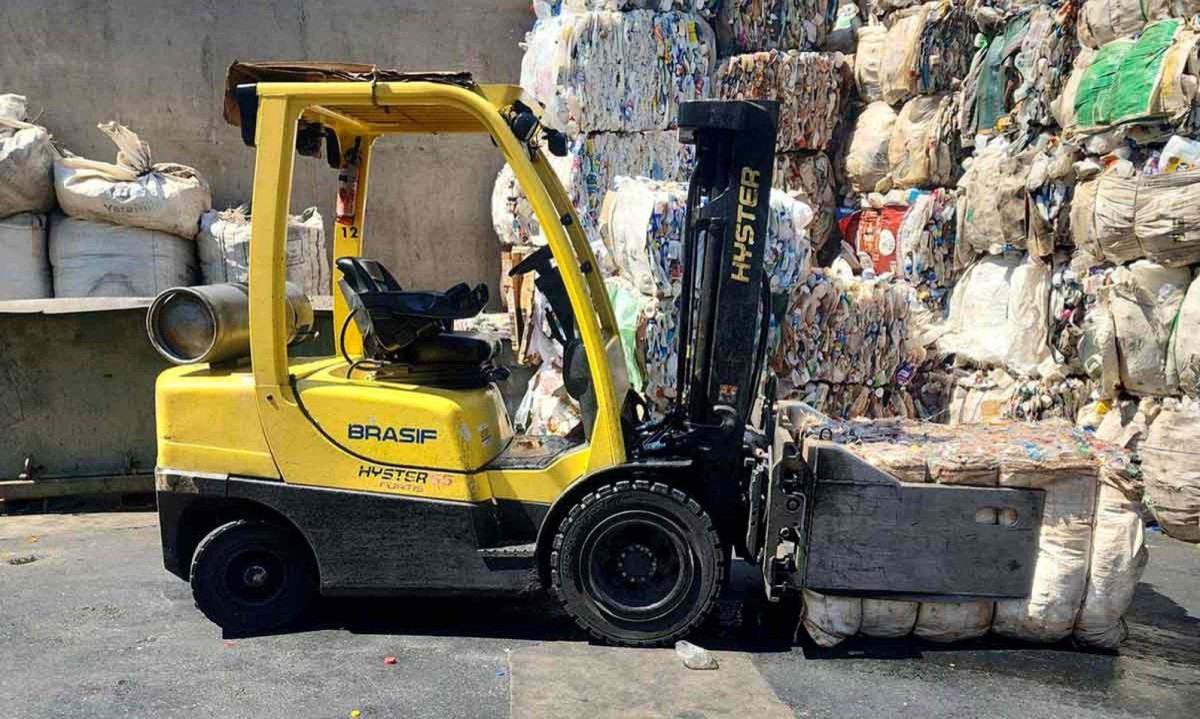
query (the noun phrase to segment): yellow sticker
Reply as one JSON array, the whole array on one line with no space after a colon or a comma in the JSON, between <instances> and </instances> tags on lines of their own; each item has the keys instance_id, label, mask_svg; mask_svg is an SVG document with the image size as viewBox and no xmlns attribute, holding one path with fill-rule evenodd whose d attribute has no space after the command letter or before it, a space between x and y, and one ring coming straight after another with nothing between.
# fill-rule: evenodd
<instances>
[{"instance_id":1,"label":"yellow sticker","mask_svg":"<svg viewBox=\"0 0 1200 719\"><path fill-rule=\"evenodd\" d=\"M687 30L689 42L694 44L698 43L698 38L696 24L694 21L688 21L687 26Z\"/></svg>"}]
</instances>

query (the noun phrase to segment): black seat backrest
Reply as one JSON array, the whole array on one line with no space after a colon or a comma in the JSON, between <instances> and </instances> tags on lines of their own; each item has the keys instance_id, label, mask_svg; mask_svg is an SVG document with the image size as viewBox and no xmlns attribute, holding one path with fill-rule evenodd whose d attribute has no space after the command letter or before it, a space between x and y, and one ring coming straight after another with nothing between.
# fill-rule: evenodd
<instances>
[{"instance_id":1,"label":"black seat backrest","mask_svg":"<svg viewBox=\"0 0 1200 719\"><path fill-rule=\"evenodd\" d=\"M474 317L486 306L489 296L487 286L481 283L472 290L463 282L444 292L405 292L388 270L378 261L354 257L343 257L336 260L336 267L342 273L339 288L353 312L356 323L363 338L365 352L372 359L389 360L400 350L422 337L434 336L449 328L452 320Z\"/></svg>"}]
</instances>

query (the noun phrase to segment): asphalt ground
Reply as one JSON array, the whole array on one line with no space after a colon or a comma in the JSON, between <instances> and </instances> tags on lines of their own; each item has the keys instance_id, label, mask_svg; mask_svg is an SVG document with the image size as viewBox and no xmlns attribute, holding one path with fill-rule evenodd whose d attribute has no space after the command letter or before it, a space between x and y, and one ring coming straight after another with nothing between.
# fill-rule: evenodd
<instances>
[{"instance_id":1,"label":"asphalt ground","mask_svg":"<svg viewBox=\"0 0 1200 719\"><path fill-rule=\"evenodd\" d=\"M877 717L1197 717L1200 705L1200 548L1150 534L1151 559L1128 618L1130 636L1118 654L1084 652L1065 645L1038 647L990 640L947 646L904 640L853 639L829 651L804 641L797 645L752 601L754 574L741 571L719 607L718 616L694 641L712 650L721 664L717 671L687 671L670 650L627 650L591 645L549 601L479 599L324 601L305 625L282 635L227 638L194 608L188 586L162 569L153 512L0 517L0 718L85 717L275 717L378 717Z\"/></svg>"}]
</instances>

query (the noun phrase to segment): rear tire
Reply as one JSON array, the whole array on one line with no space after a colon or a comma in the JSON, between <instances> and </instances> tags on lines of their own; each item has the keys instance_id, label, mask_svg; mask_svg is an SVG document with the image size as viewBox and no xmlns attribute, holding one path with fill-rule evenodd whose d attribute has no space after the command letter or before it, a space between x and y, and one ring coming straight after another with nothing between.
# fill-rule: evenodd
<instances>
[{"instance_id":1,"label":"rear tire","mask_svg":"<svg viewBox=\"0 0 1200 719\"><path fill-rule=\"evenodd\" d=\"M316 589L316 572L307 548L294 532L275 524L261 521L237 520L218 526L198 544L191 563L190 582L196 605L209 619L226 630L237 633L264 633L287 626L299 618L308 607Z\"/></svg>"},{"instance_id":2,"label":"rear tire","mask_svg":"<svg viewBox=\"0 0 1200 719\"><path fill-rule=\"evenodd\" d=\"M591 636L609 643L626 646L654 646L669 643L692 632L710 613L725 577L723 548L711 520L700 504L683 492L661 483L638 480L605 485L579 499L557 529L550 561L552 591L567 611Z\"/></svg>"}]
</instances>

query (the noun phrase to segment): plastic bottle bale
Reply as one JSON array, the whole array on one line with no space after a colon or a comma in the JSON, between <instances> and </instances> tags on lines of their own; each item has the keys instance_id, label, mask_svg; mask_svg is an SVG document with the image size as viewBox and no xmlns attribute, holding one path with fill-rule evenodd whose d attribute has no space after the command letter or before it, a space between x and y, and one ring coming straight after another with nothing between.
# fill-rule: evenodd
<instances>
[{"instance_id":1,"label":"plastic bottle bale","mask_svg":"<svg viewBox=\"0 0 1200 719\"><path fill-rule=\"evenodd\" d=\"M890 140L897 117L895 111L887 104L881 101L872 103L865 108L856 121L845 158L846 174L852 188L858 193L868 193L874 191L885 191L891 188L889 154Z\"/></svg>"},{"instance_id":2,"label":"plastic bottle bale","mask_svg":"<svg viewBox=\"0 0 1200 719\"><path fill-rule=\"evenodd\" d=\"M1139 447L1148 503L1161 527L1170 536L1187 542L1200 543L1200 449L1200 400L1188 399L1168 399L1163 401L1162 409L1151 424L1146 439Z\"/></svg>"},{"instance_id":3,"label":"plastic bottle bale","mask_svg":"<svg viewBox=\"0 0 1200 719\"><path fill-rule=\"evenodd\" d=\"M41 214L23 213L0 219L0 301L48 298L52 296L51 272L47 246L47 217Z\"/></svg>"},{"instance_id":4,"label":"plastic bottle bale","mask_svg":"<svg viewBox=\"0 0 1200 719\"><path fill-rule=\"evenodd\" d=\"M202 279L206 285L229 282L247 283L249 278L249 259L251 235L251 218L246 206L221 211L207 211L201 218L197 243ZM327 295L332 291L330 271L323 220L316 207L288 217L286 244L286 280L302 288L308 296Z\"/></svg>"},{"instance_id":5,"label":"plastic bottle bale","mask_svg":"<svg viewBox=\"0 0 1200 719\"><path fill-rule=\"evenodd\" d=\"M1176 393L1177 387L1169 381L1166 367L1172 327L1191 280L1190 272L1185 268L1167 268L1146 260L1139 260L1126 267L1116 267L1111 276L1111 285L1107 288L1109 308L1113 319L1121 365L1120 374L1123 387L1128 391L1144 395L1168 396Z\"/></svg>"},{"instance_id":6,"label":"plastic bottle bale","mask_svg":"<svg viewBox=\"0 0 1200 719\"><path fill-rule=\"evenodd\" d=\"M520 84L531 97L545 107L541 121L572 136L582 133L612 131L625 132L668 128L674 123L676 110L681 102L710 96L712 71L717 57L714 32L702 18L690 13L635 10L628 12L588 11L543 18L526 37L527 49L523 57Z\"/></svg>"},{"instance_id":7,"label":"plastic bottle bale","mask_svg":"<svg viewBox=\"0 0 1200 719\"><path fill-rule=\"evenodd\" d=\"M1135 590L1149 558L1149 553L1144 541L1140 489L1114 469L1105 467L1101 471L1087 587L1073 633L1075 639L1085 645L1115 650L1126 634L1122 617L1132 603Z\"/></svg>"},{"instance_id":8,"label":"plastic bottle bale","mask_svg":"<svg viewBox=\"0 0 1200 719\"><path fill-rule=\"evenodd\" d=\"M1191 283L1177 315L1171 337L1167 365L1168 384L1177 384L1184 394L1194 398L1200 396L1200 273Z\"/></svg>"},{"instance_id":9,"label":"plastic bottle bale","mask_svg":"<svg viewBox=\"0 0 1200 719\"><path fill-rule=\"evenodd\" d=\"M954 642L977 638L986 635L992 623L994 604L993 600L974 600L961 602L921 602L913 632L914 636L934 642Z\"/></svg>"},{"instance_id":10,"label":"plastic bottle bale","mask_svg":"<svg viewBox=\"0 0 1200 719\"><path fill-rule=\"evenodd\" d=\"M865 635L880 638L894 638L906 636L912 632L916 624L920 606L918 602L864 598L862 602L862 617L860 632Z\"/></svg>"},{"instance_id":11,"label":"plastic bottle bale","mask_svg":"<svg viewBox=\"0 0 1200 719\"><path fill-rule=\"evenodd\" d=\"M945 186L954 185L960 150L955 119L957 115L957 95L952 92L940 95L919 96L906 102L897 116L888 143L888 160L894 187L901 188Z\"/></svg>"},{"instance_id":12,"label":"plastic bottle bale","mask_svg":"<svg viewBox=\"0 0 1200 719\"><path fill-rule=\"evenodd\" d=\"M54 164L54 184L58 202L64 212L72 217L165 232L190 240L196 237L200 216L212 208L210 184L193 168L173 163L153 163L149 146L128 128L111 121L98 126L118 147L116 164L99 162L73 156L57 159Z\"/></svg>"},{"instance_id":13,"label":"plastic bottle bale","mask_svg":"<svg viewBox=\"0 0 1200 719\"><path fill-rule=\"evenodd\" d=\"M52 267L55 297L152 297L169 288L194 284L197 273L195 243L170 234L144 229L54 215L50 220L49 254Z\"/></svg>"},{"instance_id":14,"label":"plastic bottle bale","mask_svg":"<svg viewBox=\"0 0 1200 719\"><path fill-rule=\"evenodd\" d=\"M1044 503L1031 589L1028 598L997 600L992 627L994 632L1003 636L1031 641L1054 642L1069 636L1073 630L1086 587L1096 496L1096 466L1090 462L1077 466L1055 466L1033 461L1020 466L1013 462L1005 462L1001 475L1001 487L1044 489Z\"/></svg>"},{"instance_id":15,"label":"plastic bottle bale","mask_svg":"<svg viewBox=\"0 0 1200 719\"><path fill-rule=\"evenodd\" d=\"M814 49L822 44L832 26L837 10L837 0L771 0L763 2L722 2L715 24L719 43L723 56L765 50Z\"/></svg>"},{"instance_id":16,"label":"plastic bottle bale","mask_svg":"<svg viewBox=\"0 0 1200 719\"><path fill-rule=\"evenodd\" d=\"M805 589L803 593L804 613L802 625L814 642L823 647L831 647L858 633L863 619L861 598L826 595Z\"/></svg>"},{"instance_id":17,"label":"plastic bottle bale","mask_svg":"<svg viewBox=\"0 0 1200 719\"><path fill-rule=\"evenodd\" d=\"M53 163L58 154L46 129L25 121L25 100L23 96L9 94L0 96L3 101L3 110L0 114L0 179L0 218L21 213L47 213L54 206Z\"/></svg>"}]
</instances>

